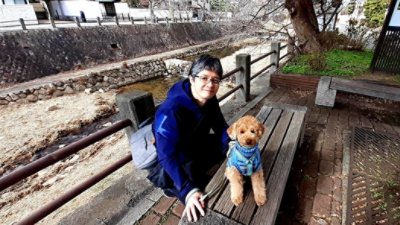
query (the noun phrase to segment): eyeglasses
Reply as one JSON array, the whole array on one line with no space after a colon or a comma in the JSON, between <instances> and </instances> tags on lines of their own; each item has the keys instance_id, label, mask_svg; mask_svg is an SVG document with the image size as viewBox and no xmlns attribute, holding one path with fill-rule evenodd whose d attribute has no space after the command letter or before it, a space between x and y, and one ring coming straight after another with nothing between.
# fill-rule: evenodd
<instances>
[{"instance_id":1,"label":"eyeglasses","mask_svg":"<svg viewBox=\"0 0 400 225\"><path fill-rule=\"evenodd\" d=\"M219 85L221 81L219 78L209 78L206 76L199 76L195 75L197 76L193 76L199 78L200 80L203 84L207 84L211 81L212 84Z\"/></svg>"}]
</instances>

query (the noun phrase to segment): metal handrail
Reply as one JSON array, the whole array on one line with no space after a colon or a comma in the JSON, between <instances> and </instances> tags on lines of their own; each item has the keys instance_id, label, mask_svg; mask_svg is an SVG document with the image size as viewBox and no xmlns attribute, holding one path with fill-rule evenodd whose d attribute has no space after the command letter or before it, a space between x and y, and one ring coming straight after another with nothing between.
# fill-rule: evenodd
<instances>
[{"instance_id":1,"label":"metal handrail","mask_svg":"<svg viewBox=\"0 0 400 225\"><path fill-rule=\"evenodd\" d=\"M291 54L289 53L286 54L279 58L279 60L280 60L286 57L287 56Z\"/></svg>"},{"instance_id":2,"label":"metal handrail","mask_svg":"<svg viewBox=\"0 0 400 225\"><path fill-rule=\"evenodd\" d=\"M222 76L222 79L224 79L234 74L239 71L243 70L243 67L239 66L241 67L238 67L229 72Z\"/></svg>"},{"instance_id":3,"label":"metal handrail","mask_svg":"<svg viewBox=\"0 0 400 225\"><path fill-rule=\"evenodd\" d=\"M251 64L255 63L264 58L272 54L276 53L275 49L274 51L269 52L251 61L250 64Z\"/></svg>"},{"instance_id":4,"label":"metal handrail","mask_svg":"<svg viewBox=\"0 0 400 225\"><path fill-rule=\"evenodd\" d=\"M281 50L282 49L287 47L289 45L287 44L286 44L282 46L281 45L279 49Z\"/></svg>"},{"instance_id":5,"label":"metal handrail","mask_svg":"<svg viewBox=\"0 0 400 225\"><path fill-rule=\"evenodd\" d=\"M223 95L218 98L218 100L219 102L223 100L228 97L228 96L232 94L236 91L243 87L243 85L241 84L234 87L234 88L227 92Z\"/></svg>"},{"instance_id":6,"label":"metal handrail","mask_svg":"<svg viewBox=\"0 0 400 225\"><path fill-rule=\"evenodd\" d=\"M98 131L71 144L54 152L49 154L44 157L37 160L0 178L0 191L1 191L20 181L49 166L63 159L96 142L122 129L131 125L132 123L129 119L125 119L117 122L112 125L111 126Z\"/></svg>"},{"instance_id":7,"label":"metal handrail","mask_svg":"<svg viewBox=\"0 0 400 225\"><path fill-rule=\"evenodd\" d=\"M272 66L277 65L274 63L269 64L267 67L266 67L262 69L251 77L250 76L250 81L257 77Z\"/></svg>"},{"instance_id":8,"label":"metal handrail","mask_svg":"<svg viewBox=\"0 0 400 225\"><path fill-rule=\"evenodd\" d=\"M89 188L126 164L132 160L132 155L130 154L116 162L99 173L93 176L81 183L77 185L51 202L43 206L28 216L24 218L17 224L20 225L30 225L35 223L42 219L75 197L85 191Z\"/></svg>"}]
</instances>

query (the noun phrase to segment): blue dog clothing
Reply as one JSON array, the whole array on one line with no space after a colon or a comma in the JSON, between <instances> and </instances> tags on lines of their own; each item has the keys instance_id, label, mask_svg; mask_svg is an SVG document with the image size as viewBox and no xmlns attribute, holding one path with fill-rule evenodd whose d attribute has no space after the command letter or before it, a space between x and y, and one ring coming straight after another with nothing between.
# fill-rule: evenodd
<instances>
[{"instance_id":1,"label":"blue dog clothing","mask_svg":"<svg viewBox=\"0 0 400 225\"><path fill-rule=\"evenodd\" d=\"M250 176L261 168L261 160L260 153L258 145L255 146L251 148L248 148L240 145L237 141L233 141L233 142L230 146L229 151L227 155L228 156L227 167L230 167L235 166L243 176Z\"/></svg>"}]
</instances>

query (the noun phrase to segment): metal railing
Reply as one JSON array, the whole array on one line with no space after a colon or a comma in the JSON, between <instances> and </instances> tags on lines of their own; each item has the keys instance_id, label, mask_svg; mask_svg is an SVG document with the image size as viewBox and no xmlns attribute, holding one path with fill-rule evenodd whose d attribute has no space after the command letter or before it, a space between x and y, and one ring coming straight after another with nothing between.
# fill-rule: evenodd
<instances>
[{"instance_id":1,"label":"metal railing","mask_svg":"<svg viewBox=\"0 0 400 225\"><path fill-rule=\"evenodd\" d=\"M128 119L124 119L119 121L108 127L94 133L48 155L10 173L0 178L0 192L20 181L53 164L106 137L132 125L132 121ZM127 164L133 159L130 153L124 157L97 174L69 190L54 200L48 203L21 220L18 225L33 224L39 221L81 193L85 191L115 171ZM250 65L239 66L221 77L225 79L241 71L241 76L244 76L245 67L249 66L269 56L275 57L278 61L290 54L286 54L284 57L279 57L280 50L286 47L286 45L281 47L279 43L273 43L278 47L273 50L257 58L252 61L248 61ZM246 86L245 82L237 85L218 99L218 101L221 101L237 91L242 89ZM248 71L246 79L252 80L260 74L273 66L276 66L276 63L271 63L250 77L250 71ZM274 61L272 57L270 61Z\"/></svg>"},{"instance_id":2,"label":"metal railing","mask_svg":"<svg viewBox=\"0 0 400 225\"><path fill-rule=\"evenodd\" d=\"M33 29L38 28L41 26L46 26L50 25L50 28L54 29L55 28L88 27L108 25L115 25L120 26L124 21L124 25L128 25L137 24L140 22L143 24L147 24L151 23L155 24L160 23L180 23L187 22L191 23L209 21L218 22L222 20L207 20L201 21L198 17L194 18L181 16L173 18L163 17L159 17L155 16L154 18L148 17L132 17L128 14L123 14L118 16L101 18L99 17L93 18L77 17L68 17L69 23L55 23L54 19L50 18L47 23L38 23L38 20L28 20L21 18L18 20L4 21L0 21L0 28L19 28L23 30Z\"/></svg>"}]
</instances>

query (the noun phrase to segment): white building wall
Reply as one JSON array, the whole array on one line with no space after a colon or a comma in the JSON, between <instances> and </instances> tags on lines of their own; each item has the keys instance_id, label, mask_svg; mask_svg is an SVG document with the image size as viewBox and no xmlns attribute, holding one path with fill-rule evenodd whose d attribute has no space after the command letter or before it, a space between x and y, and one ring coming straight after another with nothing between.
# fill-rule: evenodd
<instances>
[{"instance_id":1,"label":"white building wall","mask_svg":"<svg viewBox=\"0 0 400 225\"><path fill-rule=\"evenodd\" d=\"M114 3L115 8L117 16L118 15L122 14L126 15L130 13L130 9L127 3Z\"/></svg>"},{"instance_id":2,"label":"white building wall","mask_svg":"<svg viewBox=\"0 0 400 225\"><path fill-rule=\"evenodd\" d=\"M61 17L59 18L72 17L80 17L80 12L83 11L85 15L86 19L94 19L98 17L102 18L101 8L99 2L91 1L50 1L50 5L49 7L52 14L53 15L57 15L57 14Z\"/></svg>"},{"instance_id":3,"label":"white building wall","mask_svg":"<svg viewBox=\"0 0 400 225\"><path fill-rule=\"evenodd\" d=\"M130 8L130 16L134 18L142 18L147 17L145 18L150 18L150 9L146 9ZM168 10L164 10L154 9L154 13L156 17L161 18L166 18L166 17L170 18L170 11ZM188 15L190 19L192 16L192 11L181 11L175 10L174 12L174 16L175 18L179 18L179 14L181 14L182 18L187 18Z\"/></svg>"},{"instance_id":4,"label":"white building wall","mask_svg":"<svg viewBox=\"0 0 400 225\"><path fill-rule=\"evenodd\" d=\"M32 5L0 5L0 26L7 26L18 25L20 24L19 19L21 18L25 20L25 24L38 24L37 18Z\"/></svg>"}]
</instances>

